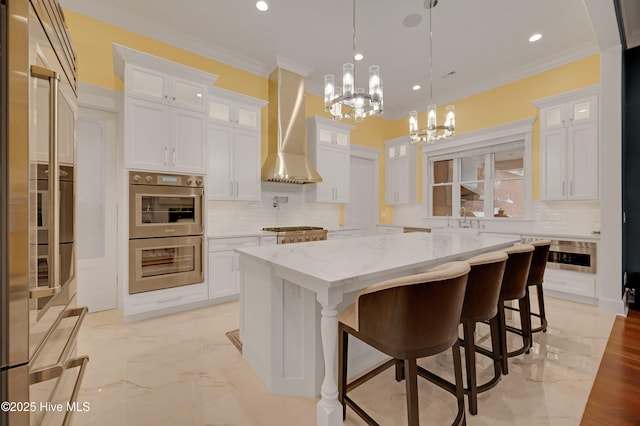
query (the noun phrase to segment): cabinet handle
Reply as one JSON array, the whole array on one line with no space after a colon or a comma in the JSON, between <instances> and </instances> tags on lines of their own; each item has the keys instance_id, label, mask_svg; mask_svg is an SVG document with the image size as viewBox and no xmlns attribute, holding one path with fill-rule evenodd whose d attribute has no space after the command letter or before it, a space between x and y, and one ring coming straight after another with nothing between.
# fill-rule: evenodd
<instances>
[{"instance_id":1,"label":"cabinet handle","mask_svg":"<svg viewBox=\"0 0 640 426\"><path fill-rule=\"evenodd\" d=\"M229 196L233 196L233 182L231 181L229 181Z\"/></svg>"},{"instance_id":2,"label":"cabinet handle","mask_svg":"<svg viewBox=\"0 0 640 426\"><path fill-rule=\"evenodd\" d=\"M174 147L172 150L172 166L174 166L175 168L176 162L176 150Z\"/></svg>"},{"instance_id":3,"label":"cabinet handle","mask_svg":"<svg viewBox=\"0 0 640 426\"><path fill-rule=\"evenodd\" d=\"M236 196L240 195L239 194L239 182L236 181Z\"/></svg>"},{"instance_id":4,"label":"cabinet handle","mask_svg":"<svg viewBox=\"0 0 640 426\"><path fill-rule=\"evenodd\" d=\"M165 166L168 165L168 148L166 147L164 148L163 163Z\"/></svg>"}]
</instances>

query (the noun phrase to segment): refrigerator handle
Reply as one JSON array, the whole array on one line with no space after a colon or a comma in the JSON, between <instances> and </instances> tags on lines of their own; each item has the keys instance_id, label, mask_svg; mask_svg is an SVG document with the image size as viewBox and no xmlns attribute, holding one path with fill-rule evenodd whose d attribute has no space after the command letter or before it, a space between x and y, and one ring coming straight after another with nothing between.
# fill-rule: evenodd
<instances>
[{"instance_id":1,"label":"refrigerator handle","mask_svg":"<svg viewBox=\"0 0 640 426\"><path fill-rule=\"evenodd\" d=\"M31 65L31 77L49 81L50 86L49 103L49 168L48 191L49 195L48 214L49 225L48 230L48 269L49 285L42 290L34 289L31 293L31 298L38 298L59 293L61 287L60 283L59 224L59 197L59 180L60 174L58 156L58 89L60 78L58 73L43 67Z\"/></svg>"}]
</instances>

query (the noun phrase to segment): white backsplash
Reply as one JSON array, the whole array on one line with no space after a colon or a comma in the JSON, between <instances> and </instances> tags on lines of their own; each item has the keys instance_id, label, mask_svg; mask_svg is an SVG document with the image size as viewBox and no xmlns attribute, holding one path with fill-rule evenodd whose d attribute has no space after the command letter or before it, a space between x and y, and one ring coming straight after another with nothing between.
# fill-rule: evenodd
<instances>
[{"instance_id":1,"label":"white backsplash","mask_svg":"<svg viewBox=\"0 0 640 426\"><path fill-rule=\"evenodd\" d=\"M600 203L596 201L585 201L555 202L533 201L532 218L526 219L480 219L480 225L485 231L543 234L571 235L589 237L593 237L592 231L600 231ZM432 227L447 227L447 218L423 219L423 205L412 205L410 206L395 206L393 213L393 224L403 226ZM458 219L449 218L448 222L450 226L458 227ZM477 226L475 218L472 225Z\"/></svg>"},{"instance_id":2,"label":"white backsplash","mask_svg":"<svg viewBox=\"0 0 640 426\"><path fill-rule=\"evenodd\" d=\"M317 226L332 229L338 228L340 212L339 205L315 203L309 202L307 193L309 185L300 185L262 182L262 201L208 201L207 206L208 226L207 233L212 234L239 232L253 232L264 227L283 226ZM274 196L289 198L287 202L280 202L278 207L274 207Z\"/></svg>"}]
</instances>

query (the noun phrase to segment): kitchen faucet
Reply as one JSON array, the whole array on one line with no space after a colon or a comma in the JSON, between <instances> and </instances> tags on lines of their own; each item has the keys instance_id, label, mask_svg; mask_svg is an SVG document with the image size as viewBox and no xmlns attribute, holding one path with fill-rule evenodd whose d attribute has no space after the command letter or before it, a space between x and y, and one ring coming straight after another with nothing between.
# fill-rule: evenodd
<instances>
[{"instance_id":1,"label":"kitchen faucet","mask_svg":"<svg viewBox=\"0 0 640 426\"><path fill-rule=\"evenodd\" d=\"M465 207L461 207L460 210L460 214L462 217L462 219L459 219L459 227L464 228L469 228L471 224L471 223L467 221L466 209Z\"/></svg>"}]
</instances>

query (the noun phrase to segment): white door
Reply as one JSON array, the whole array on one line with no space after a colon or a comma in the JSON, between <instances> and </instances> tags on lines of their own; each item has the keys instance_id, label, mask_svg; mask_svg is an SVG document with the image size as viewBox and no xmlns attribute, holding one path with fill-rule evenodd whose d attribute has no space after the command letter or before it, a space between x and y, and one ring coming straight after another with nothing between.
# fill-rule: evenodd
<instances>
[{"instance_id":1,"label":"white door","mask_svg":"<svg viewBox=\"0 0 640 426\"><path fill-rule=\"evenodd\" d=\"M350 163L350 202L345 205L345 227L362 229L362 235L374 235L377 222L377 214L378 210L377 201L378 186L377 161L368 158L354 157L352 152Z\"/></svg>"},{"instance_id":2,"label":"white door","mask_svg":"<svg viewBox=\"0 0 640 426\"><path fill-rule=\"evenodd\" d=\"M78 288L78 305L88 306L90 312L116 308L117 304L117 239L116 148L117 116L113 113L90 108L80 107L79 114L77 140L78 163L76 176L77 188L77 207L78 215L77 228Z\"/></svg>"}]
</instances>

